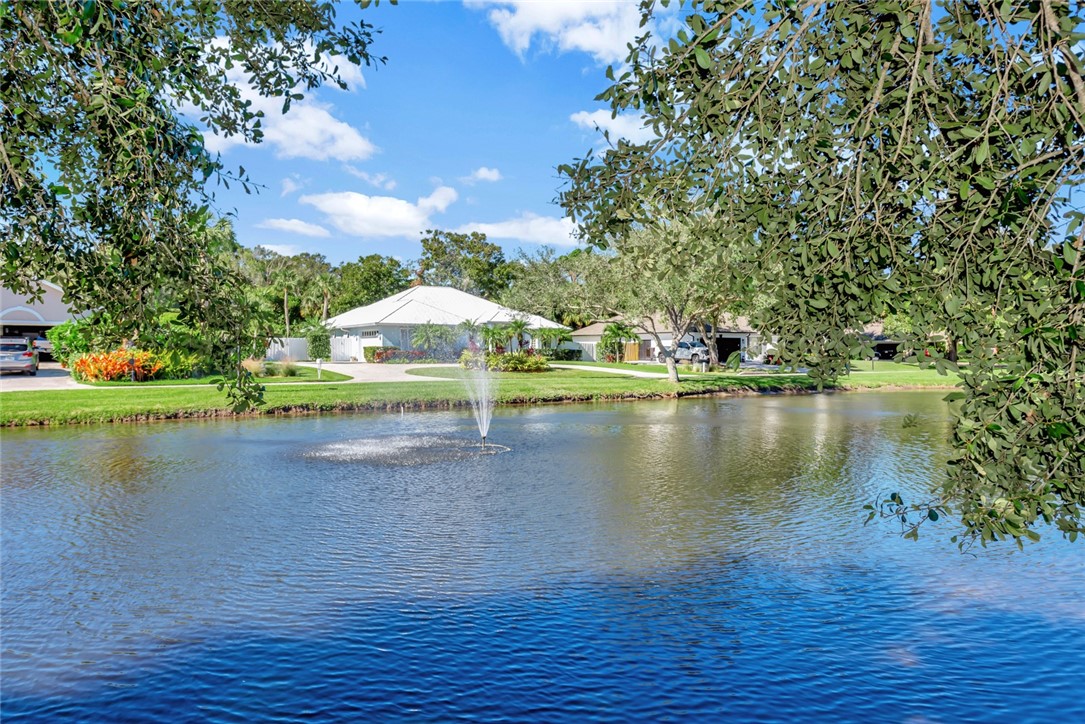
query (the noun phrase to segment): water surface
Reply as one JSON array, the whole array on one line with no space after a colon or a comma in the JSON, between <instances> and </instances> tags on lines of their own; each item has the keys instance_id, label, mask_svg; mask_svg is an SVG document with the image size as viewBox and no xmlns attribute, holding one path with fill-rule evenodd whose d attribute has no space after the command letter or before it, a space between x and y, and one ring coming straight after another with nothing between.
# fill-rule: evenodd
<instances>
[{"instance_id":1,"label":"water surface","mask_svg":"<svg viewBox=\"0 0 1085 724\"><path fill-rule=\"evenodd\" d=\"M364 720L630 720L1073 721L1085 717L1080 683L1085 680L1085 572L1081 550L1051 535L1020 553L1005 546L962 556L948 539L956 530L943 520L912 544L884 524L864 528L861 505L887 493L922 494L941 473L949 415L939 393L874 393L500 409L495 414L490 438L511 450L496 456L465 454L478 435L473 418L464 412L215 421L3 431L2 506L2 714L4 719L110 721ZM908 412L920 418L915 428L901 425Z\"/></svg>"}]
</instances>

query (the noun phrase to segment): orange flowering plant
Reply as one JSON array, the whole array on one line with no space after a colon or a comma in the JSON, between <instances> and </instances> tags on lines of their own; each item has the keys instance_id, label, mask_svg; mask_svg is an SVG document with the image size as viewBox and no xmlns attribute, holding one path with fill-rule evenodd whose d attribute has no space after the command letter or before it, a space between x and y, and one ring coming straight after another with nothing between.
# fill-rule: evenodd
<instances>
[{"instance_id":1,"label":"orange flowering plant","mask_svg":"<svg viewBox=\"0 0 1085 724\"><path fill-rule=\"evenodd\" d=\"M114 351L84 354L75 359L71 366L73 376L84 381L119 381L133 378L138 381L152 379L162 368L162 364L154 353L146 351L119 349Z\"/></svg>"}]
</instances>

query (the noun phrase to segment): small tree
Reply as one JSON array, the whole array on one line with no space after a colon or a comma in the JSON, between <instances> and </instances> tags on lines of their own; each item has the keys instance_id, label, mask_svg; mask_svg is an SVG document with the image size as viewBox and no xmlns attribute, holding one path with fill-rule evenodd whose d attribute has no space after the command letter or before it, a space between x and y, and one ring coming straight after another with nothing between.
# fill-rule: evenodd
<instances>
[{"instance_id":1,"label":"small tree","mask_svg":"<svg viewBox=\"0 0 1085 724\"><path fill-rule=\"evenodd\" d=\"M458 328L467 336L468 347L474 351L478 346L479 340L482 334L483 326L477 321L468 319L460 323Z\"/></svg>"},{"instance_id":2,"label":"small tree","mask_svg":"<svg viewBox=\"0 0 1085 724\"><path fill-rule=\"evenodd\" d=\"M430 322L426 322L416 327L411 339L412 344L432 356L439 356L445 353L455 340L455 333L451 327Z\"/></svg>"},{"instance_id":3,"label":"small tree","mask_svg":"<svg viewBox=\"0 0 1085 724\"><path fill-rule=\"evenodd\" d=\"M639 335L632 327L623 323L613 322L605 326L601 339L601 345L605 354L613 352L616 361L620 362L624 361L624 345L627 340L632 341L639 341Z\"/></svg>"},{"instance_id":4,"label":"small tree","mask_svg":"<svg viewBox=\"0 0 1085 724\"><path fill-rule=\"evenodd\" d=\"M328 329L321 324L313 323L306 332L306 337L308 344L308 352L310 359L318 359L327 360L331 358L330 341L330 333Z\"/></svg>"},{"instance_id":5,"label":"small tree","mask_svg":"<svg viewBox=\"0 0 1085 724\"><path fill-rule=\"evenodd\" d=\"M526 319L517 318L507 323L506 328L510 338L515 338L517 345L517 349L521 350L525 348L525 336L529 331L529 324Z\"/></svg>"}]
</instances>

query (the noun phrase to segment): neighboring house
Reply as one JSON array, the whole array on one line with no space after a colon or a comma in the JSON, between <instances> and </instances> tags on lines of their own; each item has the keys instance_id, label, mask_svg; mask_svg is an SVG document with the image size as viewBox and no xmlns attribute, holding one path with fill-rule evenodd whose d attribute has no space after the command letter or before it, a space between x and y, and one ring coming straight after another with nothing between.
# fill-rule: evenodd
<instances>
[{"instance_id":1,"label":"neighboring house","mask_svg":"<svg viewBox=\"0 0 1085 724\"><path fill-rule=\"evenodd\" d=\"M761 335L750 326L748 319L744 317L725 315L715 333L708 326L708 340L703 339L698 327L694 325L681 341L702 341L708 345L713 338L721 361L725 361L735 351L740 351L745 359L761 356L762 343ZM582 359L586 361L602 361L599 347L604 330L611 320L592 324L571 333L574 343L582 350ZM640 338L638 342L626 342L624 356L627 361L656 361L662 351L657 348L653 337L639 325L632 324ZM659 335L663 344L669 346L673 339L673 332L663 331ZM666 324L660 319L656 319L657 330L663 328Z\"/></svg>"},{"instance_id":2,"label":"neighboring house","mask_svg":"<svg viewBox=\"0 0 1085 724\"><path fill-rule=\"evenodd\" d=\"M42 282L43 294L41 301L34 302L27 295L17 294L4 287L0 287L0 321L3 337L21 337L34 338L52 328L74 318L67 304L63 300L63 290L58 286L49 282Z\"/></svg>"},{"instance_id":3,"label":"neighboring house","mask_svg":"<svg viewBox=\"0 0 1085 724\"><path fill-rule=\"evenodd\" d=\"M522 313L453 288L418 285L374 303L345 312L327 320L326 325L332 332L332 361L364 360L364 347L375 346L388 346L411 350L415 328L419 325L430 323L458 328L461 323L469 321L486 326L504 324L519 319L526 320L530 329L551 328L568 329L562 325L539 316ZM466 345L466 337L462 336L462 343Z\"/></svg>"},{"instance_id":4,"label":"neighboring house","mask_svg":"<svg viewBox=\"0 0 1085 724\"><path fill-rule=\"evenodd\" d=\"M874 349L874 356L878 359L893 359L896 355L901 342L884 333L884 322L879 321L865 325L861 334L866 337L872 342Z\"/></svg>"}]
</instances>

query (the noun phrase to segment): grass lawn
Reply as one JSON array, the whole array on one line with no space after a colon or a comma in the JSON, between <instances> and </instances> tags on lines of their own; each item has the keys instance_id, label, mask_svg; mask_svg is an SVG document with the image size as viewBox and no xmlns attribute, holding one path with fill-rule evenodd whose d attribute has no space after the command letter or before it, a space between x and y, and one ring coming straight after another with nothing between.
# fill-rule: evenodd
<instances>
[{"instance_id":1,"label":"grass lawn","mask_svg":"<svg viewBox=\"0 0 1085 724\"><path fill-rule=\"evenodd\" d=\"M0 395L0 425L87 423L143 420L193 416L230 415L224 395L210 385L172 387L150 385L107 390L97 389L6 392ZM495 373L498 403L507 404L673 397L699 394L813 390L815 386L806 375L792 374L739 375L732 373L716 373L685 377L677 386L664 379L634 378L611 373L561 369L543 373ZM426 409L468 405L467 393L456 368L434 368L411 371L419 381L382 383L299 385L273 385L265 391L266 404L254 414L284 414L293 412L320 411ZM855 371L837 385L845 389L891 387L941 387L954 384L955 378L938 376L933 370L919 370L912 366L886 363L872 371Z\"/></svg>"},{"instance_id":2,"label":"grass lawn","mask_svg":"<svg viewBox=\"0 0 1085 724\"><path fill-rule=\"evenodd\" d=\"M223 375L208 375L202 377L185 379L161 380L154 380L135 383L127 381L99 382L82 382L79 384L96 387L137 387L160 386L195 385L216 385ZM323 370L318 381L316 367L297 366L298 375L289 377L280 376L259 378L260 384L312 382L317 383L338 382L351 379L349 375Z\"/></svg>"}]
</instances>

